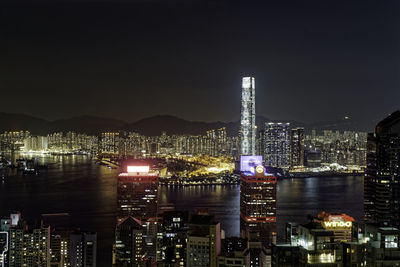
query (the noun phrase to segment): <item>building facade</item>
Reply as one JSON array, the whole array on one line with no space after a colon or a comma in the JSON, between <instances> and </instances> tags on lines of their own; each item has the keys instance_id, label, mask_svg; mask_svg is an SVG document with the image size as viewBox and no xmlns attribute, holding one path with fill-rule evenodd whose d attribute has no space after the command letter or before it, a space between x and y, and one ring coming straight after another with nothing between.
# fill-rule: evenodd
<instances>
[{"instance_id":1,"label":"building facade","mask_svg":"<svg viewBox=\"0 0 400 267\"><path fill-rule=\"evenodd\" d=\"M365 191L364 201L365 219L368 222L376 223L380 226L385 227L394 227L400 230L400 206L399 202L400 196L400 111L396 111L377 124L375 132L375 136L370 135L368 141L368 157L366 178L364 183Z\"/></svg>"},{"instance_id":2,"label":"building facade","mask_svg":"<svg viewBox=\"0 0 400 267\"><path fill-rule=\"evenodd\" d=\"M263 150L264 158L264 165L267 166L282 168L287 168L290 164L290 123L271 122L265 123L264 136L264 152Z\"/></svg>"},{"instance_id":3,"label":"building facade","mask_svg":"<svg viewBox=\"0 0 400 267\"><path fill-rule=\"evenodd\" d=\"M254 173L246 172L241 175L240 186L240 232L242 238L252 239L256 234L261 242L263 247L269 247L276 237L276 202L277 198L276 191L276 185L277 181L276 177L270 175L265 173L264 167L260 166L257 166Z\"/></svg>"},{"instance_id":4,"label":"building facade","mask_svg":"<svg viewBox=\"0 0 400 267\"><path fill-rule=\"evenodd\" d=\"M255 77L242 77L242 86L241 109L240 132L239 134L240 138L240 155L255 155L256 151L256 126L255 122L256 118L255 111Z\"/></svg>"},{"instance_id":5,"label":"building facade","mask_svg":"<svg viewBox=\"0 0 400 267\"><path fill-rule=\"evenodd\" d=\"M304 128L293 128L292 130L291 128L290 145L290 167L292 168L299 167L303 167L304 165Z\"/></svg>"}]
</instances>

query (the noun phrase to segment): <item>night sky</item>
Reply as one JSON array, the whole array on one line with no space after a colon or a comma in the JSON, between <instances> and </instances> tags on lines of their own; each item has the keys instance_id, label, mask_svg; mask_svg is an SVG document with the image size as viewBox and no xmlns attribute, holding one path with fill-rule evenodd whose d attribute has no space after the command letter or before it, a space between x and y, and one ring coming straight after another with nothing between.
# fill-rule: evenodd
<instances>
[{"instance_id":1,"label":"night sky","mask_svg":"<svg viewBox=\"0 0 400 267\"><path fill-rule=\"evenodd\" d=\"M195 1L141 0L109 1L82 0L68 1L37 1L32 5L19 0L0 0L0 88L1 94L0 111L27 114L47 119L57 119L80 115L92 115L116 118L130 122L149 116L160 114L176 115L185 119L207 121L234 121L239 120L241 76L251 75L256 78L257 114L273 119L290 119L307 122L336 119L346 115L360 120L380 118L400 107L400 1L279 0L275 1Z\"/></svg>"}]
</instances>

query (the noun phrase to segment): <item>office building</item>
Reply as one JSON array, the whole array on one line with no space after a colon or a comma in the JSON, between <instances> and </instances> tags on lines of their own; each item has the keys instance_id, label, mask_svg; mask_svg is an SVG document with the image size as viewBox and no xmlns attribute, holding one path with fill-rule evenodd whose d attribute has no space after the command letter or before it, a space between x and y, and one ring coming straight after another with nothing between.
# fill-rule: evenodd
<instances>
[{"instance_id":1,"label":"office building","mask_svg":"<svg viewBox=\"0 0 400 267\"><path fill-rule=\"evenodd\" d=\"M385 227L393 227L400 229L400 153L400 111L396 111L380 122L376 125L375 135L370 135L368 139L367 169L364 187L365 187L365 199L364 203L365 215L365 221L372 223L376 223L380 226Z\"/></svg>"},{"instance_id":2,"label":"office building","mask_svg":"<svg viewBox=\"0 0 400 267\"><path fill-rule=\"evenodd\" d=\"M351 217L345 214L321 212L318 216L305 223L287 223L286 232L286 243L275 245L272 248L272 266L282 267L313 266L398 266L400 263L399 230L392 227L380 227L375 224L366 224L365 229L359 228L357 222Z\"/></svg>"},{"instance_id":3,"label":"office building","mask_svg":"<svg viewBox=\"0 0 400 267\"><path fill-rule=\"evenodd\" d=\"M67 267L71 266L70 259L70 235L75 231L72 229L62 229L52 228L50 236L50 243L51 257L50 262L51 266Z\"/></svg>"},{"instance_id":4,"label":"office building","mask_svg":"<svg viewBox=\"0 0 400 267\"><path fill-rule=\"evenodd\" d=\"M290 123L270 122L265 124L264 135L264 152L263 150L264 158L264 165L267 166L282 168L288 168L290 164L289 162L290 158Z\"/></svg>"},{"instance_id":5,"label":"office building","mask_svg":"<svg viewBox=\"0 0 400 267\"><path fill-rule=\"evenodd\" d=\"M374 223L377 221L376 214L376 197L375 193L376 189L376 181L377 177L376 176L377 172L376 167L376 139L374 133L369 133L367 139L367 153L366 157L367 163L365 171L364 182L364 221L367 223Z\"/></svg>"},{"instance_id":6,"label":"office building","mask_svg":"<svg viewBox=\"0 0 400 267\"><path fill-rule=\"evenodd\" d=\"M364 266L400 266L400 231L398 228L390 227L381 227L375 224L366 224L365 229L365 238L367 242L367 248L366 246L367 256L366 263Z\"/></svg>"},{"instance_id":7,"label":"office building","mask_svg":"<svg viewBox=\"0 0 400 267\"><path fill-rule=\"evenodd\" d=\"M70 234L69 242L70 240L69 249L69 253L70 265L68 266L75 267L95 267L96 265L97 238L97 234L88 232L75 232Z\"/></svg>"},{"instance_id":8,"label":"office building","mask_svg":"<svg viewBox=\"0 0 400 267\"><path fill-rule=\"evenodd\" d=\"M0 231L0 265L1 267L8 266L8 254L9 236L9 232L7 231Z\"/></svg>"},{"instance_id":9,"label":"office building","mask_svg":"<svg viewBox=\"0 0 400 267\"><path fill-rule=\"evenodd\" d=\"M135 218L128 216L118 221L115 232L115 243L113 249L113 266L120 267L120 266L127 267L132 267L141 266L140 264L147 260L147 256L145 252L145 240L146 230L141 221Z\"/></svg>"},{"instance_id":10,"label":"office building","mask_svg":"<svg viewBox=\"0 0 400 267\"><path fill-rule=\"evenodd\" d=\"M240 229L241 237L250 240L255 239L250 237L257 235L263 247L270 247L271 243L273 243L276 236L276 202L277 198L276 191L277 178L266 173L263 166L257 166L253 172L243 172L240 179Z\"/></svg>"},{"instance_id":11,"label":"office building","mask_svg":"<svg viewBox=\"0 0 400 267\"><path fill-rule=\"evenodd\" d=\"M358 230L359 228L353 217L347 215L342 213L333 213L321 212L314 218L314 222L320 223L323 228L333 232L334 241L358 242Z\"/></svg>"},{"instance_id":12,"label":"office building","mask_svg":"<svg viewBox=\"0 0 400 267\"><path fill-rule=\"evenodd\" d=\"M126 164L124 166L125 171L119 174L117 184L118 217L122 217L131 216L140 220L146 220L157 218L158 198L158 174L150 172L149 166L137 166Z\"/></svg>"},{"instance_id":13,"label":"office building","mask_svg":"<svg viewBox=\"0 0 400 267\"><path fill-rule=\"evenodd\" d=\"M239 237L231 237L227 238L221 239L221 254L217 257L218 267L241 267L246 266L247 258L245 255L245 252L247 248L247 240Z\"/></svg>"},{"instance_id":14,"label":"office building","mask_svg":"<svg viewBox=\"0 0 400 267\"><path fill-rule=\"evenodd\" d=\"M114 256L117 266L137 266L132 265L140 259L148 261L156 261L157 225L158 195L158 175L150 171L149 165L140 165L138 161L132 162L127 161L122 166L123 172L118 175L117 190L117 197L118 213L114 249ZM141 238L134 244L129 240L129 236L134 234Z\"/></svg>"},{"instance_id":15,"label":"office building","mask_svg":"<svg viewBox=\"0 0 400 267\"><path fill-rule=\"evenodd\" d=\"M290 166L291 168L302 167L304 166L304 128L293 128L292 130L291 128L290 143Z\"/></svg>"},{"instance_id":16,"label":"office building","mask_svg":"<svg viewBox=\"0 0 400 267\"><path fill-rule=\"evenodd\" d=\"M200 214L193 214L189 221L189 226L187 242L187 255L186 266L189 267L217 267L217 257L220 253L221 246L221 242L220 223L214 220L214 217L210 215Z\"/></svg>"},{"instance_id":17,"label":"office building","mask_svg":"<svg viewBox=\"0 0 400 267\"><path fill-rule=\"evenodd\" d=\"M185 266L186 262L186 242L188 231L188 227L189 215L187 211L164 211L158 224L157 243L157 260L158 264L162 264L167 267L180 266Z\"/></svg>"},{"instance_id":18,"label":"office building","mask_svg":"<svg viewBox=\"0 0 400 267\"><path fill-rule=\"evenodd\" d=\"M240 155L255 155L256 151L256 126L255 122L256 118L255 111L255 77L243 77L242 80L241 112L240 127L240 134L239 132L240 140Z\"/></svg>"}]
</instances>

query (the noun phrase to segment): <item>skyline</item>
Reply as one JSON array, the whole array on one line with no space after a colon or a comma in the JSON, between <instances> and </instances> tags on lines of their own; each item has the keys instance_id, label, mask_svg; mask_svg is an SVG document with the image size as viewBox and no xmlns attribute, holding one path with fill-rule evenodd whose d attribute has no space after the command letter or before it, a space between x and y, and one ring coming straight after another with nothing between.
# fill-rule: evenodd
<instances>
[{"instance_id":1,"label":"skyline","mask_svg":"<svg viewBox=\"0 0 400 267\"><path fill-rule=\"evenodd\" d=\"M192 1L188 3L177 1L118 1L72 1L57 1L57 5L42 1L22 6L6 1L0 4L1 24L0 46L4 54L0 67L1 88L4 99L17 99L19 106L12 101L4 101L2 111L12 113L24 113L50 120L81 115L106 116L130 122L158 114L169 114L193 121L235 121L240 119L240 100L241 78L248 75L257 78L256 95L260 102L257 106L256 114L277 120L290 119L307 122L336 119L347 115L355 119L369 118L376 120L399 108L396 102L400 95L398 73L400 61L398 47L400 40L397 34L400 18L396 15L400 5L393 0L380 4L362 1L319 3L315 1L294 4L290 1L266 3L255 1L250 4L240 1L233 3L225 1Z\"/></svg>"},{"instance_id":2,"label":"skyline","mask_svg":"<svg viewBox=\"0 0 400 267\"><path fill-rule=\"evenodd\" d=\"M52 120L47 120L27 114L10 113L0 112L0 131L14 131L27 130L35 134L45 134L56 131L75 131L79 133L87 133L92 134L107 131L111 131L128 130L151 136L159 135L164 131L171 134L203 134L208 130L226 127L230 136L236 136L239 132L240 120L227 122L217 121L205 122L207 121L193 121L170 115L157 115L140 119L136 121L129 122L111 118L86 115L77 116ZM339 118L335 120L329 120L306 123L302 121L286 120L278 120L261 116L256 116L256 125L259 129L263 128L265 123L290 123L292 127L302 127L307 131L315 130L318 131L328 130L337 131L353 131L370 132L374 131L375 125L381 120L355 120L352 118Z\"/></svg>"},{"instance_id":3,"label":"skyline","mask_svg":"<svg viewBox=\"0 0 400 267\"><path fill-rule=\"evenodd\" d=\"M400 263L400 89L400 0L352 0L44 0L0 0L0 219L0 267L30 266L35 267L107 267L199 267L392 266Z\"/></svg>"}]
</instances>

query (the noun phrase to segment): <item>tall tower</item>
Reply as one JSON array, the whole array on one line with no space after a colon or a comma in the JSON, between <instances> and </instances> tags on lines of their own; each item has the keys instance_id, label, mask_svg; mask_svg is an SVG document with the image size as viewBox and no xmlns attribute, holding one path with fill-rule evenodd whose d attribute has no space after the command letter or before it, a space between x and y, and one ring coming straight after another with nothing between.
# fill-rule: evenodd
<instances>
[{"instance_id":1,"label":"tall tower","mask_svg":"<svg viewBox=\"0 0 400 267\"><path fill-rule=\"evenodd\" d=\"M264 165L269 166L283 168L289 167L290 155L290 123L270 122L265 123L264 137Z\"/></svg>"},{"instance_id":2,"label":"tall tower","mask_svg":"<svg viewBox=\"0 0 400 267\"><path fill-rule=\"evenodd\" d=\"M290 166L291 168L304 166L304 128L293 128L295 129L291 129L290 144Z\"/></svg>"},{"instance_id":3,"label":"tall tower","mask_svg":"<svg viewBox=\"0 0 400 267\"><path fill-rule=\"evenodd\" d=\"M242 172L240 179L240 229L241 237L251 239L251 236L257 235L260 242L261 240L262 247L266 248L270 246L276 236L277 229L276 218L276 203L277 197L276 190L277 178L265 172L264 166L258 165L253 172Z\"/></svg>"},{"instance_id":4,"label":"tall tower","mask_svg":"<svg viewBox=\"0 0 400 267\"><path fill-rule=\"evenodd\" d=\"M365 221L375 223L384 227L391 227L400 228L400 208L399 203L400 187L400 111L395 111L376 125L375 135L369 134L368 143L367 168L364 183L364 209Z\"/></svg>"},{"instance_id":5,"label":"tall tower","mask_svg":"<svg viewBox=\"0 0 400 267\"><path fill-rule=\"evenodd\" d=\"M240 134L239 132L240 140L240 155L256 155L256 131L255 118L256 120L255 111L255 77L242 77L242 88L241 111L241 115Z\"/></svg>"},{"instance_id":6,"label":"tall tower","mask_svg":"<svg viewBox=\"0 0 400 267\"><path fill-rule=\"evenodd\" d=\"M117 225L115 231L115 242L113 248L113 266L139 266L138 262L150 261L154 261L156 256L157 213L158 201L158 175L150 171L149 165L139 165L140 161L131 162L127 161L122 167L124 171L118 175L117 189L118 209Z\"/></svg>"}]
</instances>

